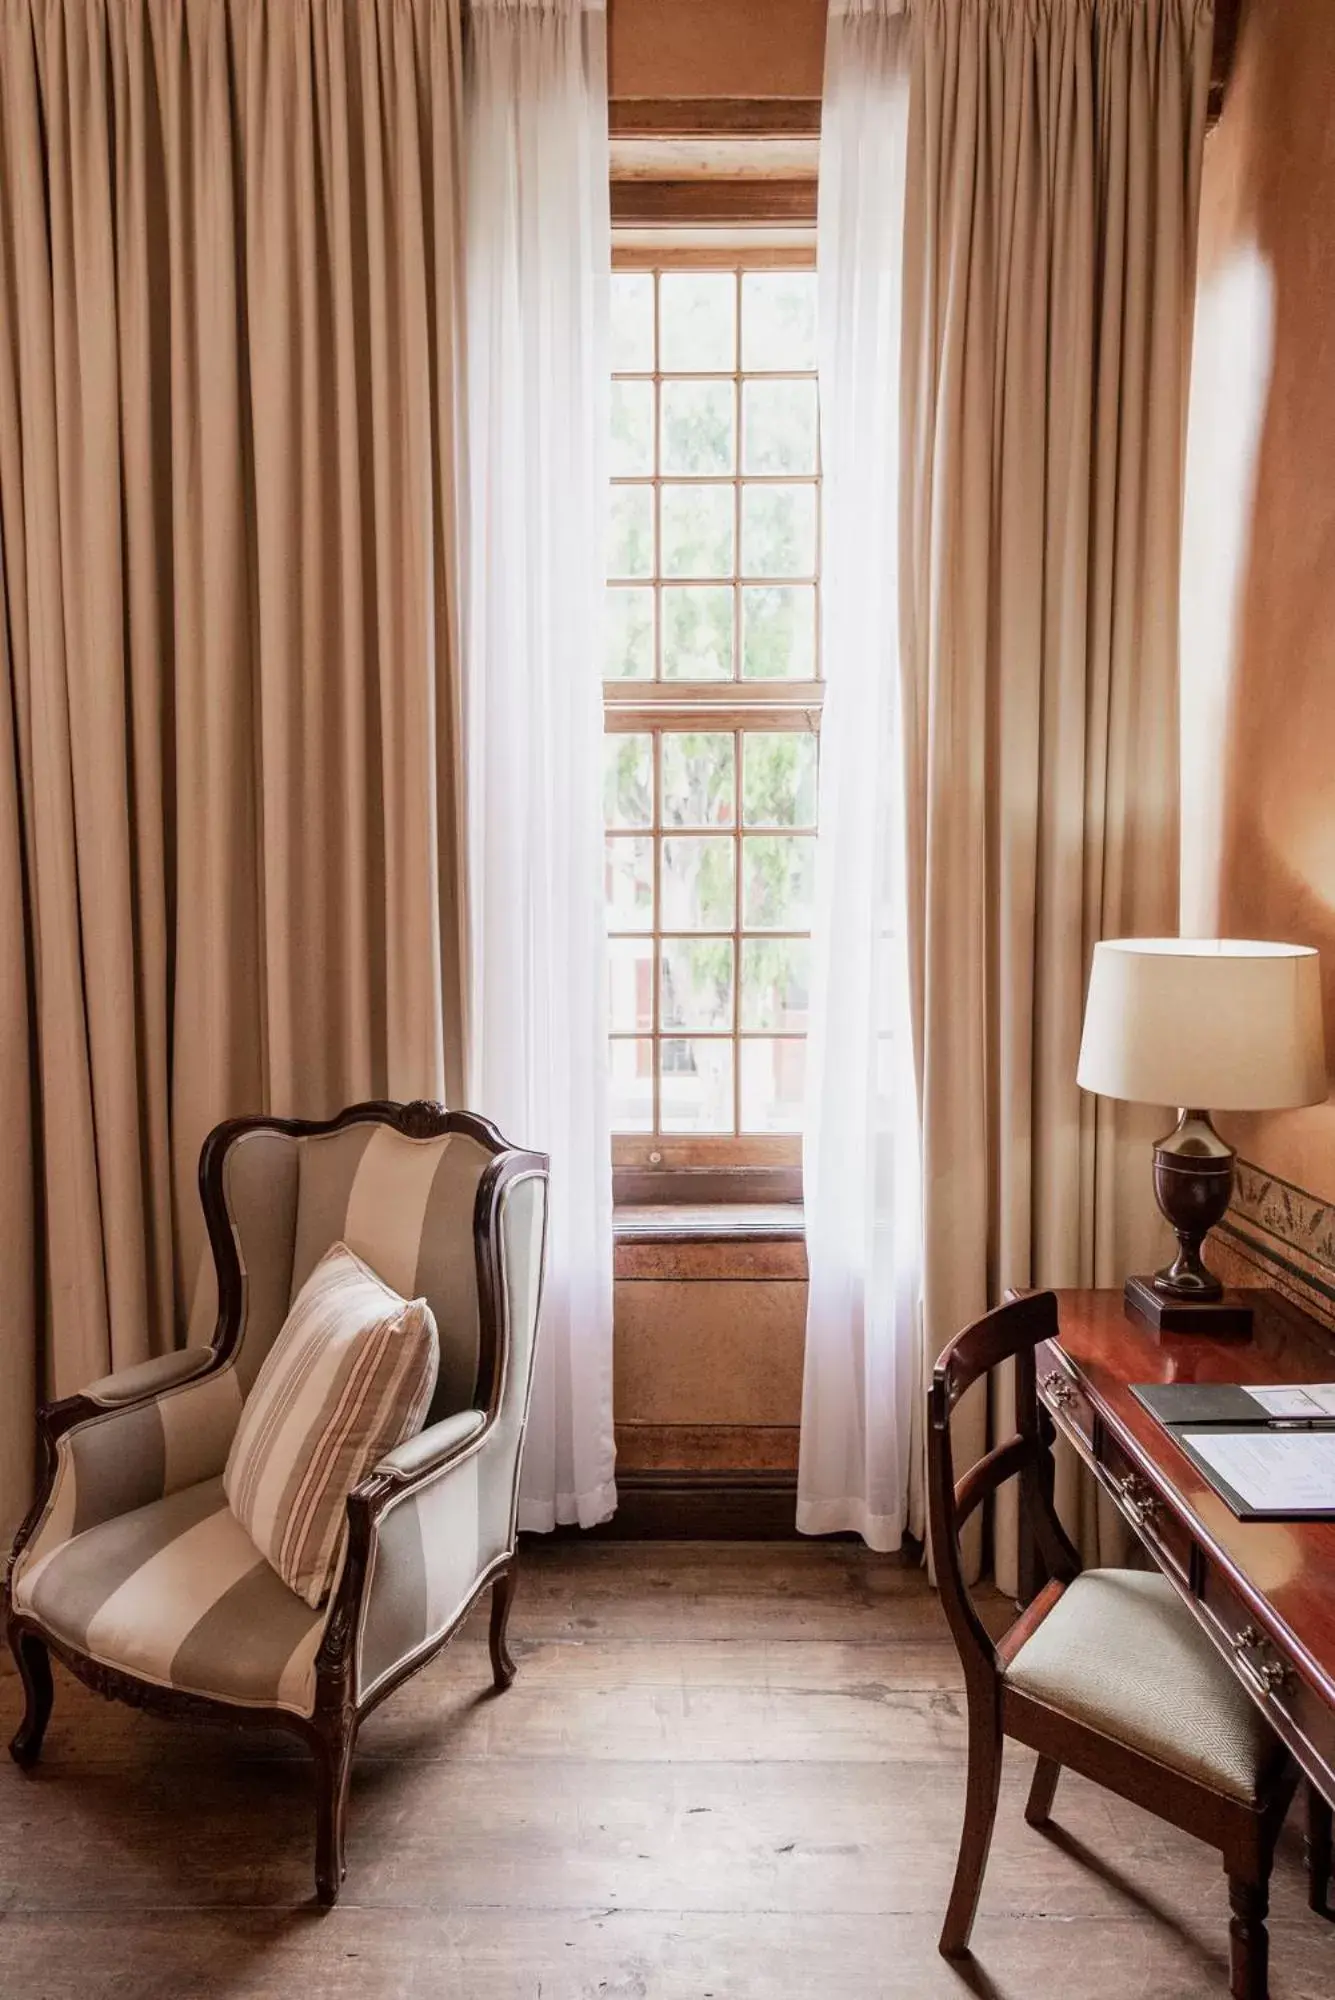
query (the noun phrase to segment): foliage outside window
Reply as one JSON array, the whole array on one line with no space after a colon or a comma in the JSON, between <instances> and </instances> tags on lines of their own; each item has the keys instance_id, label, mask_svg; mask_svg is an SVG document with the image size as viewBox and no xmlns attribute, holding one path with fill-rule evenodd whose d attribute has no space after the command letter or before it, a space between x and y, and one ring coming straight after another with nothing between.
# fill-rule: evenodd
<instances>
[{"instance_id":1,"label":"foliage outside window","mask_svg":"<svg viewBox=\"0 0 1335 2000\"><path fill-rule=\"evenodd\" d=\"M606 801L612 1108L619 1158L727 1160L795 1160L803 1103L817 790L819 492L814 271L737 269L618 271L613 278Z\"/></svg>"}]
</instances>

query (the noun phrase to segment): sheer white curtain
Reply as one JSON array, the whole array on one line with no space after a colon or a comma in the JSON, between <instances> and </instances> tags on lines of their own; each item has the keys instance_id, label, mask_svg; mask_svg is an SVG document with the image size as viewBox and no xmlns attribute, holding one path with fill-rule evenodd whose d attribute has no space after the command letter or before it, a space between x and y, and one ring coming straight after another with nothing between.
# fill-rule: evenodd
<instances>
[{"instance_id":1,"label":"sheer white curtain","mask_svg":"<svg viewBox=\"0 0 1335 2000\"><path fill-rule=\"evenodd\" d=\"M854 1530L876 1549L896 1549L906 1525L911 1419L919 1373L920 1214L917 1121L904 923L903 794L898 651L900 334L908 93L907 19L900 0L831 0L827 34L818 231L821 408L825 515L822 654L827 682L822 728L820 826L804 1179L810 1276L797 1523L804 1533Z\"/></svg>"},{"instance_id":2,"label":"sheer white curtain","mask_svg":"<svg viewBox=\"0 0 1335 2000\"><path fill-rule=\"evenodd\" d=\"M611 1389L612 1263L610 1154L607 1113L602 887L600 663L610 241L604 11L582 0L471 0L467 54L467 425L470 452L464 667L470 944L469 1099L515 1140L551 1153L552 1198L546 1293L520 1499L520 1526L531 1529L604 1520L615 1506Z\"/></svg>"}]
</instances>

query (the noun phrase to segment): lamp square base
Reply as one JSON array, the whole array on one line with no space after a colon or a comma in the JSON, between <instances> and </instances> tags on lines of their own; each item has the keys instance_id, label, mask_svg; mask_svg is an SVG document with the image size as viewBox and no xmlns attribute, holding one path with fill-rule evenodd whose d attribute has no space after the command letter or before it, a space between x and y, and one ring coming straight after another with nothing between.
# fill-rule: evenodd
<instances>
[{"instance_id":1,"label":"lamp square base","mask_svg":"<svg viewBox=\"0 0 1335 2000\"><path fill-rule=\"evenodd\" d=\"M1131 1276L1125 1282L1124 1297L1127 1308L1161 1333L1204 1338L1245 1341L1252 1336L1253 1308L1241 1292L1226 1289L1219 1300L1198 1301L1172 1299L1157 1291L1150 1276Z\"/></svg>"}]
</instances>

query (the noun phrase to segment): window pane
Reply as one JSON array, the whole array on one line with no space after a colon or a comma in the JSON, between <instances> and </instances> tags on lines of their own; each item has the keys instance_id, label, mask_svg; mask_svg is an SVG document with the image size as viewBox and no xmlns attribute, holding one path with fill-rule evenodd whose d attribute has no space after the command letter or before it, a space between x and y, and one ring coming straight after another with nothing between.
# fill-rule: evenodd
<instances>
[{"instance_id":1,"label":"window pane","mask_svg":"<svg viewBox=\"0 0 1335 2000\"><path fill-rule=\"evenodd\" d=\"M731 938L663 939L661 947L662 972L660 1002L662 1029L730 1030L733 1024L734 945Z\"/></svg>"},{"instance_id":2,"label":"window pane","mask_svg":"<svg viewBox=\"0 0 1335 2000\"><path fill-rule=\"evenodd\" d=\"M742 491L742 571L743 575L782 577L812 575L816 567L815 490L813 486L772 486L747 485Z\"/></svg>"},{"instance_id":3,"label":"window pane","mask_svg":"<svg viewBox=\"0 0 1335 2000\"><path fill-rule=\"evenodd\" d=\"M754 827L814 827L816 823L817 788L817 756L815 736L808 732L746 732L743 736L743 825Z\"/></svg>"},{"instance_id":4,"label":"window pane","mask_svg":"<svg viewBox=\"0 0 1335 2000\"><path fill-rule=\"evenodd\" d=\"M653 571L653 487L647 485L615 486L611 492L609 516L608 575L612 578L649 578Z\"/></svg>"},{"instance_id":5,"label":"window pane","mask_svg":"<svg viewBox=\"0 0 1335 2000\"><path fill-rule=\"evenodd\" d=\"M815 272L713 270L613 273L609 455L611 485L603 678L622 687L606 741L605 882L612 1126L617 1133L715 1136L800 1132L809 999L818 747L814 729L762 726L788 720L765 706L816 676L820 652L818 569L821 535ZM727 707L726 683L759 710L748 727ZM649 706L653 694L689 703L684 714ZM703 703L712 687L724 696L714 714Z\"/></svg>"},{"instance_id":6,"label":"window pane","mask_svg":"<svg viewBox=\"0 0 1335 2000\"><path fill-rule=\"evenodd\" d=\"M647 1039L635 1040L612 1040L609 1045L610 1097L610 1119L612 1131L619 1133L644 1133L653 1130L653 1042Z\"/></svg>"},{"instance_id":7,"label":"window pane","mask_svg":"<svg viewBox=\"0 0 1335 2000\"><path fill-rule=\"evenodd\" d=\"M654 365L653 322L654 308L654 281L651 273L620 272L612 274L610 301L611 366L613 370L652 372Z\"/></svg>"},{"instance_id":8,"label":"window pane","mask_svg":"<svg viewBox=\"0 0 1335 2000\"><path fill-rule=\"evenodd\" d=\"M654 470L653 421L653 383L614 381L611 386L610 413L609 470L613 476L651 476ZM775 469L787 470L798 469L784 466Z\"/></svg>"},{"instance_id":9,"label":"window pane","mask_svg":"<svg viewBox=\"0 0 1335 2000\"><path fill-rule=\"evenodd\" d=\"M735 470L735 402L733 382L665 381L661 389L661 471L666 474L708 475L729 474Z\"/></svg>"},{"instance_id":10,"label":"window pane","mask_svg":"<svg viewBox=\"0 0 1335 2000\"><path fill-rule=\"evenodd\" d=\"M811 944L806 940L782 938L747 938L741 944L741 1027L745 1030L776 1030L804 1034L808 1025Z\"/></svg>"},{"instance_id":11,"label":"window pane","mask_svg":"<svg viewBox=\"0 0 1335 2000\"><path fill-rule=\"evenodd\" d=\"M660 370L665 371L732 371L736 364L736 278L728 272L671 272L660 277Z\"/></svg>"},{"instance_id":12,"label":"window pane","mask_svg":"<svg viewBox=\"0 0 1335 2000\"><path fill-rule=\"evenodd\" d=\"M652 588L612 587L607 592L606 619L607 651L605 674L607 678L653 678L653 616L654 596Z\"/></svg>"},{"instance_id":13,"label":"window pane","mask_svg":"<svg viewBox=\"0 0 1335 2000\"><path fill-rule=\"evenodd\" d=\"M741 1119L744 1132L800 1132L804 1100L806 1042L800 1038L745 1040L741 1045Z\"/></svg>"},{"instance_id":14,"label":"window pane","mask_svg":"<svg viewBox=\"0 0 1335 2000\"><path fill-rule=\"evenodd\" d=\"M778 835L746 837L743 842L743 923L746 928L805 931L811 928L814 887L814 839L809 836Z\"/></svg>"},{"instance_id":15,"label":"window pane","mask_svg":"<svg viewBox=\"0 0 1335 2000\"><path fill-rule=\"evenodd\" d=\"M733 591L730 586L664 588L662 595L663 643L663 677L681 680L715 680L732 676L734 630Z\"/></svg>"},{"instance_id":16,"label":"window pane","mask_svg":"<svg viewBox=\"0 0 1335 2000\"><path fill-rule=\"evenodd\" d=\"M608 836L606 843L605 882L607 927L609 931L646 930L652 929L653 909L653 843L651 838Z\"/></svg>"},{"instance_id":17,"label":"window pane","mask_svg":"<svg viewBox=\"0 0 1335 2000\"><path fill-rule=\"evenodd\" d=\"M609 938L607 949L609 1016L609 1027L614 1032L649 1033L653 1027L653 940L646 938Z\"/></svg>"},{"instance_id":18,"label":"window pane","mask_svg":"<svg viewBox=\"0 0 1335 2000\"><path fill-rule=\"evenodd\" d=\"M732 486L684 486L664 485L661 489L661 572L667 577L728 577L733 572L734 490Z\"/></svg>"},{"instance_id":19,"label":"window pane","mask_svg":"<svg viewBox=\"0 0 1335 2000\"><path fill-rule=\"evenodd\" d=\"M807 380L748 381L743 386L743 470L750 473L782 474L816 473L817 467L817 383Z\"/></svg>"},{"instance_id":20,"label":"window pane","mask_svg":"<svg viewBox=\"0 0 1335 2000\"><path fill-rule=\"evenodd\" d=\"M668 1133L729 1133L733 1131L733 1047L729 1040L672 1039L661 1042L661 1129Z\"/></svg>"},{"instance_id":21,"label":"window pane","mask_svg":"<svg viewBox=\"0 0 1335 2000\"><path fill-rule=\"evenodd\" d=\"M735 914L735 845L732 837L677 837L664 840L662 872L662 928L670 930L732 930Z\"/></svg>"},{"instance_id":22,"label":"window pane","mask_svg":"<svg viewBox=\"0 0 1335 2000\"><path fill-rule=\"evenodd\" d=\"M768 271L742 274L742 365L744 369L775 370L813 369L817 366L816 341L817 283L815 271Z\"/></svg>"},{"instance_id":23,"label":"window pane","mask_svg":"<svg viewBox=\"0 0 1335 2000\"><path fill-rule=\"evenodd\" d=\"M605 796L604 801L604 823L610 827L650 827L653 820L653 738L647 733L608 733L604 741Z\"/></svg>"},{"instance_id":24,"label":"window pane","mask_svg":"<svg viewBox=\"0 0 1335 2000\"><path fill-rule=\"evenodd\" d=\"M795 678L808 680L816 676L816 591L811 585L753 586L742 590L742 676L759 679Z\"/></svg>"},{"instance_id":25,"label":"window pane","mask_svg":"<svg viewBox=\"0 0 1335 2000\"><path fill-rule=\"evenodd\" d=\"M731 732L691 732L665 731L662 735L662 823L668 827L716 828L733 824L735 816L734 779L734 738Z\"/></svg>"}]
</instances>

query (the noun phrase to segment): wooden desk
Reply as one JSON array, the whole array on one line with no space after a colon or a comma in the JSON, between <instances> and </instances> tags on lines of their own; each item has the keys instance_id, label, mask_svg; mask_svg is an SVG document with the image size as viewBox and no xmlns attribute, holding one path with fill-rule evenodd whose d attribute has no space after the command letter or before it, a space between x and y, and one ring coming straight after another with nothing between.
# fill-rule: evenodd
<instances>
[{"instance_id":1,"label":"wooden desk","mask_svg":"<svg viewBox=\"0 0 1335 2000\"><path fill-rule=\"evenodd\" d=\"M1335 1803L1335 1522L1239 1522L1169 1435L1131 1394L1131 1383L1335 1381L1335 1355L1322 1328L1276 1293L1258 1289L1253 1341L1230 1343L1161 1335L1126 1312L1120 1291L1058 1292L1060 1338L1037 1349L1038 1390L1057 1427L1085 1461L1320 1793Z\"/></svg>"}]
</instances>

